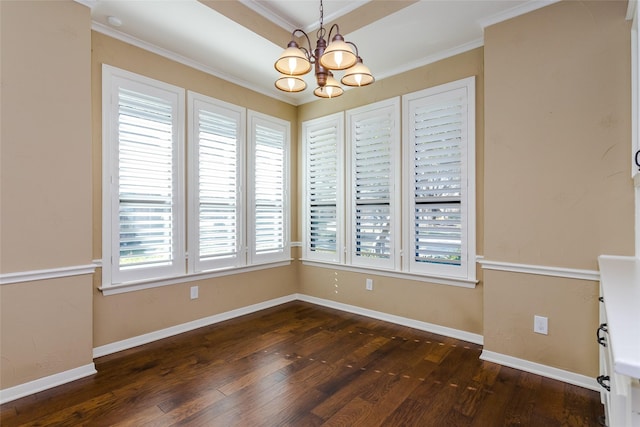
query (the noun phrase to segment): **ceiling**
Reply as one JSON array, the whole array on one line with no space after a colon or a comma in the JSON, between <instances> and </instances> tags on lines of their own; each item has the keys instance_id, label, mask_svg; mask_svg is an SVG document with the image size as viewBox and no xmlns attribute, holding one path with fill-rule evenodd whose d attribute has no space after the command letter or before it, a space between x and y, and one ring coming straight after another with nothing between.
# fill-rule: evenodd
<instances>
[{"instance_id":1,"label":"ceiling","mask_svg":"<svg viewBox=\"0 0 640 427\"><path fill-rule=\"evenodd\" d=\"M273 64L289 42L293 29L300 28L308 33L314 48L320 19L320 2L313 0L77 0L91 7L93 29L261 93L297 106L316 99L312 93L316 85L310 72L306 78L307 88L303 93L291 94L277 90L273 84L279 75ZM323 0L323 20L327 33L332 23L338 23L345 39L356 44L360 55L378 81L391 76L482 45L484 27L550 4L557 0L350 0ZM342 76L336 72L337 80Z\"/></svg>"}]
</instances>

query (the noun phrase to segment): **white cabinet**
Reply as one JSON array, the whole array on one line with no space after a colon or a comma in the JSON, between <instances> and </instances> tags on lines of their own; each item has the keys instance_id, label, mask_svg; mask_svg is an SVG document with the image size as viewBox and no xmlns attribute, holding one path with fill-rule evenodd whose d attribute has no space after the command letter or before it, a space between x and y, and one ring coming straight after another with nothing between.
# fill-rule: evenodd
<instances>
[{"instance_id":1,"label":"white cabinet","mask_svg":"<svg viewBox=\"0 0 640 427\"><path fill-rule=\"evenodd\" d=\"M605 423L610 427L640 427L640 260L632 257L600 256L599 259L601 283L600 326L597 331L597 339L600 346L600 375L597 382L602 386L601 398L605 408Z\"/></svg>"}]
</instances>

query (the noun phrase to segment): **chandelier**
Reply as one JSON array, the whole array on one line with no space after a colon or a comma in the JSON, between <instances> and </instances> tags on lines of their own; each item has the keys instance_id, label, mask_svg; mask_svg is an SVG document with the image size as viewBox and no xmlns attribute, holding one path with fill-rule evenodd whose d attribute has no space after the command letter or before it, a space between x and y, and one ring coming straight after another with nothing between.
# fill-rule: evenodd
<instances>
[{"instance_id":1,"label":"chandelier","mask_svg":"<svg viewBox=\"0 0 640 427\"><path fill-rule=\"evenodd\" d=\"M346 70L340 82L344 85L357 87L369 85L374 82L374 78L359 56L357 47L354 43L344 40L336 23L331 26L327 39L331 40L328 46L325 38L326 30L323 26L323 4L320 0L320 27L317 33L316 49L312 51L310 39L306 32L300 29L295 29L292 33L291 41L275 63L275 67L281 74L275 83L277 88L286 92L301 92L308 86L301 76L309 72L313 65L315 69L315 75L318 87L313 91L316 96L324 98L333 98L339 96L343 93L343 89L333 75L333 71L340 70ZM297 34L301 34L306 38L309 48L299 47L295 39ZM334 29L337 33L331 38ZM351 47L355 48L355 52Z\"/></svg>"}]
</instances>

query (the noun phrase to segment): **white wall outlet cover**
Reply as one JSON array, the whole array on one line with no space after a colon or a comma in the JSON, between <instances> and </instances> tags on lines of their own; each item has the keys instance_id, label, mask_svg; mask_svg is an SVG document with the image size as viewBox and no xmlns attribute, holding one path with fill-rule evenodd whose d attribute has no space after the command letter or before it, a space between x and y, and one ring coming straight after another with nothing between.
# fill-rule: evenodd
<instances>
[{"instance_id":1,"label":"white wall outlet cover","mask_svg":"<svg viewBox=\"0 0 640 427\"><path fill-rule=\"evenodd\" d=\"M534 332L537 333L547 335L548 333L548 318L543 316L534 315Z\"/></svg>"}]
</instances>

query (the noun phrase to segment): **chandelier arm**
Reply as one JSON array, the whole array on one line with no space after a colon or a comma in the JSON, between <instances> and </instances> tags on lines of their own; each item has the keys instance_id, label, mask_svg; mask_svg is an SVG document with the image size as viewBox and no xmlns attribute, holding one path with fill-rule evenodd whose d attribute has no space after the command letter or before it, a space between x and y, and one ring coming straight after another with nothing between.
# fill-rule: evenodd
<instances>
[{"instance_id":1,"label":"chandelier arm","mask_svg":"<svg viewBox=\"0 0 640 427\"><path fill-rule=\"evenodd\" d=\"M328 42L330 42L332 41L331 34L334 28L336 28L336 34L340 34L340 32L338 24L333 24L330 29L327 38Z\"/></svg>"},{"instance_id":2,"label":"chandelier arm","mask_svg":"<svg viewBox=\"0 0 640 427\"><path fill-rule=\"evenodd\" d=\"M300 50L302 50L309 61L311 63L315 62L312 60L314 59L313 57L307 49L308 48L303 47L299 47Z\"/></svg>"},{"instance_id":3,"label":"chandelier arm","mask_svg":"<svg viewBox=\"0 0 640 427\"><path fill-rule=\"evenodd\" d=\"M305 31L301 29L295 29L292 33L292 40L295 40L296 36L296 33L300 33L306 38L308 45L308 49L304 47L300 47L300 48L305 54L306 55L309 62L313 64L315 62L315 58L311 52L313 52L313 50L311 46L311 42L309 37Z\"/></svg>"},{"instance_id":4,"label":"chandelier arm","mask_svg":"<svg viewBox=\"0 0 640 427\"><path fill-rule=\"evenodd\" d=\"M355 53L356 57L359 57L359 54L357 45L355 43L348 41L345 40L345 43L349 44L355 48Z\"/></svg>"}]
</instances>

